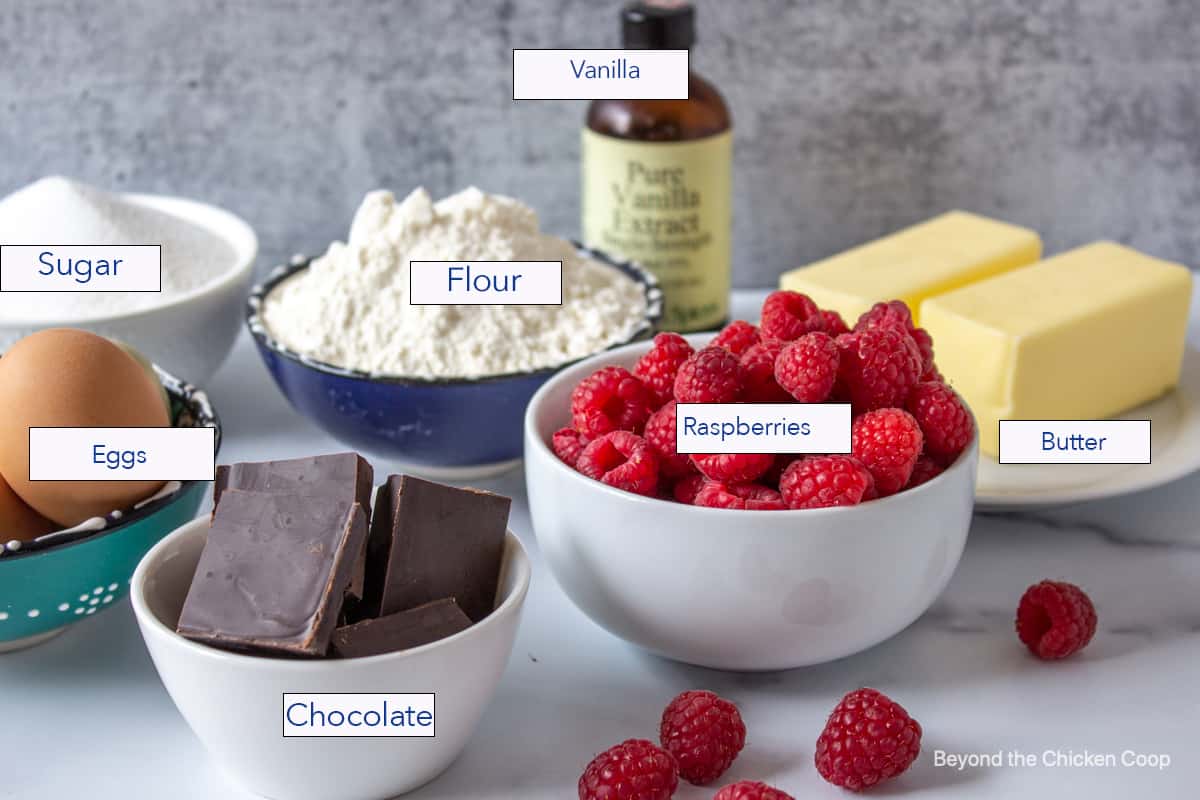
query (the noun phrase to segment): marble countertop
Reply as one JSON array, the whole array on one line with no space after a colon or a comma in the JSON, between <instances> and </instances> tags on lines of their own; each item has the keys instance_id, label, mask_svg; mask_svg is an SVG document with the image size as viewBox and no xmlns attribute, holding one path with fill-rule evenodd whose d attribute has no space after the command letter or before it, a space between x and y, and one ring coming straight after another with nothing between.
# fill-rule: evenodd
<instances>
[{"instance_id":1,"label":"marble countertop","mask_svg":"<svg viewBox=\"0 0 1200 800\"><path fill-rule=\"evenodd\" d=\"M518 471L478 484L514 496L512 526L532 552L535 572L525 618L506 676L467 750L449 771L411 798L573 798L578 775L593 754L627 737L655 735L659 710L676 692L710 687L738 703L749 728L749 743L727 778L767 780L799 798L847 796L820 780L813 765L813 747L826 715L843 693L863 685L878 687L902 703L925 727L923 753L910 772L873 793L928 798L1091 797L1192 797L1200 776L1196 730L1200 722L1200 522L1196 513L1200 474L1136 495L1037 513L976 515L961 565L941 599L911 628L869 651L827 665L781 673L738 675L690 667L642 654L598 628L571 605L542 564L525 505L522 474ZM126 601L37 648L0 657L0 798L223 798L249 797L216 771L176 710L156 676ZM227 426L222 461L291 457L342 448L286 406L244 335L209 391ZM1099 630L1090 647L1066 663L1040 663L1028 655L1013 633L1014 608L1025 586L1044 578L1063 578L1084 586L1098 607ZM984 766L960 771L935 763L937 752L1033 755L1035 766ZM1166 768L1119 765L1124 752L1170 757ZM714 790L683 786L679 800L710 798ZM1075 764L1044 765L1046 751L1074 756ZM740 293L737 308L752 308L754 293ZM1095 757L1112 754L1118 766L1097 766Z\"/></svg>"}]
</instances>

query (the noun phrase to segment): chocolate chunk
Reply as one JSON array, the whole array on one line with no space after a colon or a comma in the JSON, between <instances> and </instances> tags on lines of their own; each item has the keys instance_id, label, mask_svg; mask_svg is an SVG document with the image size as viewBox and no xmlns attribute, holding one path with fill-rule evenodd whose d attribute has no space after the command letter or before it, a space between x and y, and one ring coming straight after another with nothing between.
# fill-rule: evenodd
<instances>
[{"instance_id":1,"label":"chocolate chunk","mask_svg":"<svg viewBox=\"0 0 1200 800\"><path fill-rule=\"evenodd\" d=\"M445 638L468 628L472 623L459 607L453 598L445 598L405 611L339 628L334 631L332 645L333 654L342 658L355 658L409 649Z\"/></svg>"},{"instance_id":2,"label":"chocolate chunk","mask_svg":"<svg viewBox=\"0 0 1200 800\"><path fill-rule=\"evenodd\" d=\"M320 496L246 491L228 488L223 491L176 630L187 638L219 647L281 655L320 656L327 652L348 585L367 533L366 513L359 503Z\"/></svg>"},{"instance_id":3,"label":"chocolate chunk","mask_svg":"<svg viewBox=\"0 0 1200 800\"><path fill-rule=\"evenodd\" d=\"M218 466L213 487L214 514L224 491L231 489L277 493L295 493L359 504L369 517L373 482L373 470L370 464L355 452L340 453L285 460L261 462L248 462ZM347 594L356 599L362 597L366 553L365 548L356 555L355 571Z\"/></svg>"},{"instance_id":4,"label":"chocolate chunk","mask_svg":"<svg viewBox=\"0 0 1200 800\"><path fill-rule=\"evenodd\" d=\"M214 506L219 504L222 493L227 489L280 493L293 493L336 498L359 503L365 510L370 508L371 492L373 484L373 470L370 464L356 453L346 452L293 459L261 462L247 462L218 466L213 489Z\"/></svg>"},{"instance_id":5,"label":"chocolate chunk","mask_svg":"<svg viewBox=\"0 0 1200 800\"><path fill-rule=\"evenodd\" d=\"M493 611L511 499L485 491L450 487L407 476L391 476L377 494L368 546L366 581L363 606L367 616L384 616L448 597L455 597L463 612L476 623Z\"/></svg>"}]
</instances>

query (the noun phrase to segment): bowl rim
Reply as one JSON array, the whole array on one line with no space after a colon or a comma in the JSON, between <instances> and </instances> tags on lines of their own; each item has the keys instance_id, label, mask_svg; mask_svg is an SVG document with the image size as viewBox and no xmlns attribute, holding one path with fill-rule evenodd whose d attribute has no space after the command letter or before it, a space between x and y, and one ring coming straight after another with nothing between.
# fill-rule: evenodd
<instances>
[{"instance_id":1,"label":"bowl rim","mask_svg":"<svg viewBox=\"0 0 1200 800\"><path fill-rule=\"evenodd\" d=\"M176 542L208 528L210 519L203 515L181 525L155 544L140 560L130 581L129 593L133 609L144 639L151 633L196 656L230 664L239 664L248 668L280 670L304 674L358 665L379 664L390 660L400 662L480 634L485 627L492 627L521 610L527 597L531 581L532 566L528 552L518 536L509 527L505 537L505 560L500 570L515 570L515 584L511 592L485 618L450 636L409 649L350 659L321 658L305 659L277 658L225 650L190 640L164 624L150 608L145 598L145 590L151 563L158 559L160 553Z\"/></svg>"},{"instance_id":2,"label":"bowl rim","mask_svg":"<svg viewBox=\"0 0 1200 800\"><path fill-rule=\"evenodd\" d=\"M70 317L52 317L25 320L5 321L0 327L18 329L58 326L84 326L135 320L172 310L240 282L249 276L257 258L259 245L256 233L246 221L229 210L198 200L178 196L144 193L116 193L117 196L130 202L170 214L205 230L230 246L235 255L234 266L209 280L167 302L131 311L92 316ZM197 217L208 216L222 221L220 227Z\"/></svg>"},{"instance_id":3,"label":"bowl rim","mask_svg":"<svg viewBox=\"0 0 1200 800\"><path fill-rule=\"evenodd\" d=\"M63 540L48 543L44 546L7 552L0 559L0 570L4 569L6 564L30 560L40 557L49 557L56 553L94 542L125 530L129 525L146 520L180 500L200 485L212 481L189 480L180 482L179 488L170 494L147 503L143 507L125 510L121 518L113 524L95 531L82 531ZM223 438L223 430L220 418L204 391L185 381L176 377L154 364L152 366L169 397L182 403L192 409L197 419L192 427L212 427L214 431L214 459L219 453ZM49 536L63 535L62 530L44 535Z\"/></svg>"},{"instance_id":4,"label":"bowl rim","mask_svg":"<svg viewBox=\"0 0 1200 800\"><path fill-rule=\"evenodd\" d=\"M577 253L614 269L641 286L646 300L646 313L631 334L597 352L547 367L474 377L428 377L375 373L335 365L302 354L285 346L271 334L262 318L262 307L268 295L282 283L310 266L317 256L296 255L288 263L274 267L262 282L255 284L251 289L246 303L245 316L246 327L258 345L306 369L338 377L360 380L375 384L407 386L473 386L516 379L547 376L601 353L608 352L649 338L658 328L664 312L663 293L658 280L652 273L633 261L617 259L603 252L571 241Z\"/></svg>"},{"instance_id":5,"label":"bowl rim","mask_svg":"<svg viewBox=\"0 0 1200 800\"><path fill-rule=\"evenodd\" d=\"M935 477L918 486L853 506L838 506L808 509L726 509L688 505L624 491L587 477L569 467L557 457L537 430L537 416L547 401L547 396L561 384L569 380L568 372L611 365L613 357L629 354L643 347L649 350L648 342L634 342L615 349L597 354L552 377L534 393L526 409L524 424L526 447L525 457L527 462L531 458L530 447L537 453L536 457L552 462L551 469L558 470L587 487L619 500L648 508L669 509L684 515L727 515L744 519L747 513L789 519L812 518L863 513L865 509L882 510L887 506L911 501L947 480L950 474L974 469L978 461L978 429L973 413L971 417L974 432L971 441L953 462ZM693 345L712 338L713 331L683 335Z\"/></svg>"}]
</instances>

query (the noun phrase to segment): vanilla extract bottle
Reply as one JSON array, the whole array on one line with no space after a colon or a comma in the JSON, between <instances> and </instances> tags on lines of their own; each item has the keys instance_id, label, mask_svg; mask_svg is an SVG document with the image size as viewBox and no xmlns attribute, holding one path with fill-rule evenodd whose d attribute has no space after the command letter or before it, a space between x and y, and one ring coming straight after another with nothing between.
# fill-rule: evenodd
<instances>
[{"instance_id":1,"label":"vanilla extract bottle","mask_svg":"<svg viewBox=\"0 0 1200 800\"><path fill-rule=\"evenodd\" d=\"M595 100L589 107L582 136L582 228L585 244L639 263L658 277L665 295L664 328L683 332L717 328L727 319L731 279L731 221L732 125L730 113L717 88L691 71L687 100ZM631 2L621 13L624 49L690 49L695 40L695 9L687 2Z\"/></svg>"}]
</instances>

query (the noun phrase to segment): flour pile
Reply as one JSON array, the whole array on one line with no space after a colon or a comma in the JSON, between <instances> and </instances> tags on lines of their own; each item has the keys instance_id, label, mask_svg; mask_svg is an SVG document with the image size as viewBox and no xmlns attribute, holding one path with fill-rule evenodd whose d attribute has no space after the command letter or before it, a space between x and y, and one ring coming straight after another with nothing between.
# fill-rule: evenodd
<instances>
[{"instance_id":1,"label":"flour pile","mask_svg":"<svg viewBox=\"0 0 1200 800\"><path fill-rule=\"evenodd\" d=\"M647 314L643 288L616 269L578 254L568 241L541 233L536 213L520 201L470 188L435 203L421 187L400 202L387 190L368 193L355 216L347 243L335 242L305 270L274 289L263 304L263 321L273 336L290 349L323 362L377 374L430 378L470 378L555 366L601 350L630 337ZM562 306L409 306L409 260L444 261L496 260L507 261L562 261Z\"/></svg>"}]
</instances>

